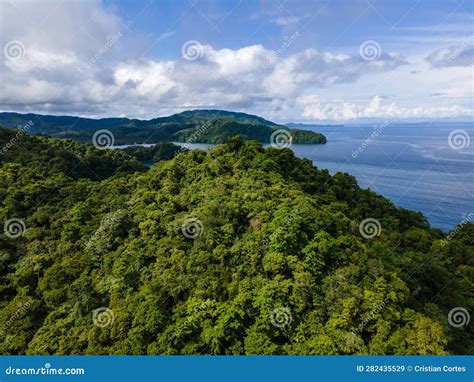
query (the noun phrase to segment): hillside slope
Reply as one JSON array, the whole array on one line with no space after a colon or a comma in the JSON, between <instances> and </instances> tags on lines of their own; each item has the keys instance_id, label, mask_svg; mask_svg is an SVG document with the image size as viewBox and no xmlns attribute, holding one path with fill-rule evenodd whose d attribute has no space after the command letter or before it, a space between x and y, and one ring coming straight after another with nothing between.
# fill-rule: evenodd
<instances>
[{"instance_id":1,"label":"hillside slope","mask_svg":"<svg viewBox=\"0 0 474 382\"><path fill-rule=\"evenodd\" d=\"M90 145L80 144L71 140L63 139L52 139L41 136L28 137L21 130L17 131L0 126L0 163L21 166L18 168L25 168L29 171L33 170L45 177L54 174L63 173L74 179L87 178L94 180L101 180L120 172L128 173L145 170L145 168L139 161L119 150L100 150Z\"/></svg>"},{"instance_id":2,"label":"hillside slope","mask_svg":"<svg viewBox=\"0 0 474 382\"><path fill-rule=\"evenodd\" d=\"M397 208L384 197L358 187L354 178L341 172L333 176L312 166L311 161L295 158L291 150L264 149L257 142L235 139L206 152L198 150L187 151L144 172L118 172L102 180L65 176L75 166L53 167L46 173L28 163L28 151L12 145L12 154L0 163L0 222L19 219L25 224L18 236L6 230L0 235L0 353L5 354L451 354L468 354L473 345L472 326L453 326L449 312L460 307L473 312L472 286L474 245L474 224L467 224L457 229L451 240L443 241L445 233L430 228L421 214ZM61 160L65 153L53 150L58 141L41 138L46 149L31 154L31 161L49 161L51 154ZM378 222L375 231L363 226L366 219ZM17 163L16 152L26 159Z\"/></svg>"},{"instance_id":3,"label":"hillside slope","mask_svg":"<svg viewBox=\"0 0 474 382\"><path fill-rule=\"evenodd\" d=\"M46 134L54 137L69 138L82 142L91 142L94 133L101 129L106 129L111 131L115 139L115 144L154 143L168 141L203 143L223 143L229 138L239 134L244 140L256 140L269 144L273 131L280 129L288 130L294 136L294 143L326 143L326 138L321 134L305 130L291 129L256 116L243 113L217 110L190 110L170 116L146 120L119 118L112 118L94 119L66 116L53 116L32 114L0 113L0 124L10 128L27 125L31 120L32 124L28 130L28 134Z\"/></svg>"}]
</instances>

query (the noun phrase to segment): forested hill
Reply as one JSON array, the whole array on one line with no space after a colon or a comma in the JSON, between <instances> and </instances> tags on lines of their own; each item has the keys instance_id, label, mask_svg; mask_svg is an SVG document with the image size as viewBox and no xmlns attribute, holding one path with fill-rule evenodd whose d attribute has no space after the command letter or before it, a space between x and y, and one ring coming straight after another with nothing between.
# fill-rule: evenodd
<instances>
[{"instance_id":1,"label":"forested hill","mask_svg":"<svg viewBox=\"0 0 474 382\"><path fill-rule=\"evenodd\" d=\"M147 120L143 120L123 118L113 118L93 119L77 117L11 113L0 113L0 124L9 128L18 128L28 124L28 134L44 134L61 138L70 138L84 143L91 142L94 133L101 129L106 129L113 133L115 144L152 143L171 141L201 143L223 143L231 137L239 135L246 140L255 140L265 143L269 143L273 133L278 130L286 130L292 137L293 143L326 143L324 135L307 130L289 128L264 119L260 117L243 113L218 110L191 110L169 116Z\"/></svg>"},{"instance_id":2,"label":"forested hill","mask_svg":"<svg viewBox=\"0 0 474 382\"><path fill-rule=\"evenodd\" d=\"M73 179L86 178L97 180L101 180L120 172L130 173L142 171L146 169L134 155L130 156L119 150L99 150L90 145L81 144L68 139L54 139L41 136L28 137L20 130L7 129L0 126L0 163L4 166L18 167L18 171L27 170L29 174L46 178L58 174L66 174Z\"/></svg>"},{"instance_id":3,"label":"forested hill","mask_svg":"<svg viewBox=\"0 0 474 382\"><path fill-rule=\"evenodd\" d=\"M445 233L430 228L420 213L399 209L383 197L359 188L354 178L341 172L333 176L313 166L311 161L296 158L290 149L263 148L258 142L235 139L207 151L193 150L180 153L146 171L122 171L132 160L124 153L113 153L51 139L19 136L0 156L0 219L4 225L0 237L0 354L452 354L470 354L474 345L472 324L463 326L451 312L461 309L473 312L472 290L474 243L474 224L463 224L447 238ZM95 173L109 163L111 154L117 170L98 178L77 171L77 157L94 157L86 164ZM0 130L3 141L13 142L7 130Z\"/></svg>"}]
</instances>

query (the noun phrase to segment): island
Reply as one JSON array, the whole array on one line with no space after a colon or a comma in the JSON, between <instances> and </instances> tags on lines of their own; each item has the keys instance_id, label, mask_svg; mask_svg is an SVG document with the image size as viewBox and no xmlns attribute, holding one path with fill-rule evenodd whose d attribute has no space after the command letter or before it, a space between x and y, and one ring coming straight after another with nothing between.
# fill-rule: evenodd
<instances>
[{"instance_id":1,"label":"island","mask_svg":"<svg viewBox=\"0 0 474 382\"><path fill-rule=\"evenodd\" d=\"M107 129L113 137L113 144L118 145L169 142L209 143L213 144L224 143L230 138L237 136L244 140L254 140L264 143L270 143L273 134L280 130L288 131L292 143L302 143L321 144L326 143L326 137L322 134L308 130L290 128L251 114L219 110L204 110L200 109L186 111L169 116L145 120L122 118L109 118L95 119L70 116L58 116L34 114L22 114L10 112L0 113L0 125L10 128L20 128L32 122L27 131L28 135L42 134L58 138L69 138L84 143L90 143L97 130Z\"/></svg>"}]
</instances>

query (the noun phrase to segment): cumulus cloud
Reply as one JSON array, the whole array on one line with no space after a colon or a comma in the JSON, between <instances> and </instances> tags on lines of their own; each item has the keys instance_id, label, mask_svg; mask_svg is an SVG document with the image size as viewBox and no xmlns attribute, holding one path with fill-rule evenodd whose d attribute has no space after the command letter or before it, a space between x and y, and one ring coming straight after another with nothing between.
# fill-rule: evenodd
<instances>
[{"instance_id":1,"label":"cumulus cloud","mask_svg":"<svg viewBox=\"0 0 474 382\"><path fill-rule=\"evenodd\" d=\"M265 89L271 94L275 95L292 94L299 92L302 88L309 84L313 86L322 87L328 86L333 84L353 82L363 75L369 75L391 70L407 63L396 53L384 53L378 60L370 61L365 60L358 55L352 56L327 52L320 52L315 49L307 49L305 51L295 54L276 62L273 70L264 80Z\"/></svg>"},{"instance_id":2,"label":"cumulus cloud","mask_svg":"<svg viewBox=\"0 0 474 382\"><path fill-rule=\"evenodd\" d=\"M327 103L321 102L317 96L305 96L297 98L297 103L303 106L303 117L309 120L330 121L328 120L341 121L346 121L366 119L426 119L449 118L462 116L467 117L474 117L474 110L456 105L446 106L427 106L405 107L397 105L395 102L386 102L378 95L371 99L368 103L363 104L359 104L337 100Z\"/></svg>"},{"instance_id":3,"label":"cumulus cloud","mask_svg":"<svg viewBox=\"0 0 474 382\"><path fill-rule=\"evenodd\" d=\"M405 67L409 63L399 53L383 52L377 60L367 61L359 56L357 49L351 54L342 54L310 48L291 54L284 48L278 54L260 44L256 44L235 49L218 49L208 44L198 45L198 58L191 60L181 57L165 60L158 57L134 55L134 47L143 45L147 51L146 42L123 25L121 20L98 1L63 2L47 0L39 5L34 2L3 2L1 43L4 48L11 42L20 42L20 58L4 56L0 63L1 88L0 97L0 109L7 110L102 116L126 115L131 117L150 118L190 108L212 107L239 110L280 119L284 116L298 119L302 117L315 120L326 119L386 118L390 116L397 118L437 114L435 109L402 108L393 104L385 105L376 97L365 107L352 102L325 102L314 96L342 85L353 84L358 81ZM463 108L453 106L441 111L445 115L464 112ZM174 31L158 35L158 41L174 35ZM295 21L281 19L280 24Z\"/></svg>"},{"instance_id":4,"label":"cumulus cloud","mask_svg":"<svg viewBox=\"0 0 474 382\"><path fill-rule=\"evenodd\" d=\"M73 111L73 105L84 104L77 112L96 107L87 103L103 96L97 91L107 85L107 76L104 72L109 64L117 62L109 42L120 36L122 26L120 20L113 14L105 10L99 2L70 2L62 3L50 0L40 2L2 2L2 31L0 39L3 49L3 56L0 62L0 73L2 81L2 90L0 94L0 103L3 109L8 110L14 105L25 110L29 108L51 110L67 110L66 104L70 105L69 109Z\"/></svg>"}]
</instances>

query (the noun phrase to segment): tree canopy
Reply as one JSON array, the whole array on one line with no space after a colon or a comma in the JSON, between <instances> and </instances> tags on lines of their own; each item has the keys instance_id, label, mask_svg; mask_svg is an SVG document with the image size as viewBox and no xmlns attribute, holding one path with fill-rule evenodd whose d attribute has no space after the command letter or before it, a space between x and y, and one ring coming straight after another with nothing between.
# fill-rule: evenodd
<instances>
[{"instance_id":1,"label":"tree canopy","mask_svg":"<svg viewBox=\"0 0 474 382\"><path fill-rule=\"evenodd\" d=\"M15 128L28 125L28 135L43 134L60 138L70 138L80 142L90 143L96 131L106 129L114 137L114 143L118 145L125 144L166 142L219 143L224 143L230 138L237 135L246 140L257 140L264 143L269 143L273 133L279 130L289 131L293 137L294 143L311 143L315 144L326 143L326 137L322 134L307 130L293 129L275 123L254 115L220 110L191 110L165 117L143 120L123 118L113 118L93 119L69 116L58 116L30 114L23 114L8 112L0 113L0 124L10 128Z\"/></svg>"},{"instance_id":2,"label":"tree canopy","mask_svg":"<svg viewBox=\"0 0 474 382\"><path fill-rule=\"evenodd\" d=\"M290 149L263 148L260 143L235 138L213 149L184 151L148 170L125 152L102 150L65 140L22 136L0 158L0 222L18 219L24 223L20 235L0 234L0 353L5 354L432 354L468 354L474 345L471 325L453 326L448 318L454 307L473 312L473 288L474 224L463 224L448 241L444 232L430 228L422 214L395 207L389 200L359 186L351 175L339 173L333 176L313 166L310 160L296 158ZM367 218L377 222L376 234L364 234L360 227ZM11 130L0 129L1 146L12 139Z\"/></svg>"}]
</instances>

